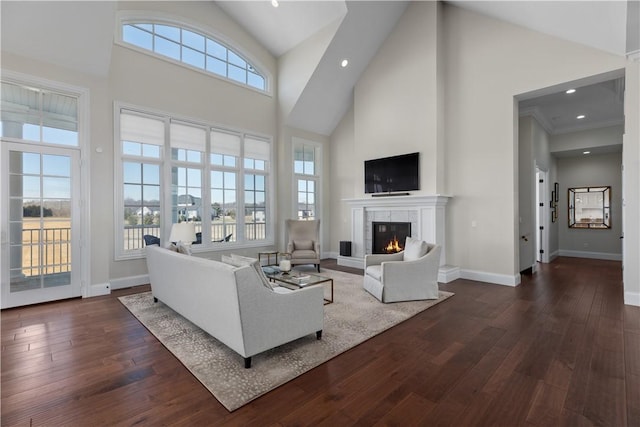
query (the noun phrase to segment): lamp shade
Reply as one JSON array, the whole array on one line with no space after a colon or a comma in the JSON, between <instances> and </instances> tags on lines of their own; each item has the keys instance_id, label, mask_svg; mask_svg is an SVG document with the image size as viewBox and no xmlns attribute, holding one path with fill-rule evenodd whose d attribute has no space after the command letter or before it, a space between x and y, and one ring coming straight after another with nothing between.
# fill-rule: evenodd
<instances>
[{"instance_id":1,"label":"lamp shade","mask_svg":"<svg viewBox=\"0 0 640 427\"><path fill-rule=\"evenodd\" d=\"M172 224L169 242L182 242L188 244L190 244L196 240L195 224L192 222L181 222Z\"/></svg>"}]
</instances>

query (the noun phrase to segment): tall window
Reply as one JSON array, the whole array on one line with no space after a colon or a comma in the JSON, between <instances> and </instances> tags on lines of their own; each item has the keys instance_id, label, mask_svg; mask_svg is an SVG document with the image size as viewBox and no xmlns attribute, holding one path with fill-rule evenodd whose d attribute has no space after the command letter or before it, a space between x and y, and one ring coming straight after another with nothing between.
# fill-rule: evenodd
<instances>
[{"instance_id":1,"label":"tall window","mask_svg":"<svg viewBox=\"0 0 640 427\"><path fill-rule=\"evenodd\" d=\"M241 84L264 91L268 90L265 77L248 61L239 53L231 49L221 42L212 38L188 29L162 23L144 22L127 22L122 25L122 41L126 43L185 64L228 79Z\"/></svg>"},{"instance_id":2,"label":"tall window","mask_svg":"<svg viewBox=\"0 0 640 427\"><path fill-rule=\"evenodd\" d=\"M128 251L143 248L143 235L160 236L161 204L161 170L164 141L164 122L162 118L142 115L124 110L120 116L122 175L122 200L123 208L122 212L123 230L122 251Z\"/></svg>"},{"instance_id":3,"label":"tall window","mask_svg":"<svg viewBox=\"0 0 640 427\"><path fill-rule=\"evenodd\" d=\"M203 127L172 121L170 125L171 169L171 215L172 223L188 221L196 223L197 245L202 243L203 188L204 170L203 160L206 149L206 131Z\"/></svg>"},{"instance_id":4,"label":"tall window","mask_svg":"<svg viewBox=\"0 0 640 427\"><path fill-rule=\"evenodd\" d=\"M247 172L245 175L245 219L246 223L245 230L247 240L259 240L266 231L267 222L266 217L267 172L269 156L269 145L268 141L263 140L248 136L245 140L244 167Z\"/></svg>"},{"instance_id":5,"label":"tall window","mask_svg":"<svg viewBox=\"0 0 640 427\"><path fill-rule=\"evenodd\" d=\"M211 130L211 151L210 155L211 173L211 233L213 241L234 241L238 238L237 227L238 202L237 197L240 153L242 140L241 135L217 130Z\"/></svg>"},{"instance_id":6,"label":"tall window","mask_svg":"<svg viewBox=\"0 0 640 427\"><path fill-rule=\"evenodd\" d=\"M172 223L186 221L195 223L197 236L194 248L210 248L231 243L256 242L270 243L272 236L269 218L269 188L270 140L237 132L211 127L205 124L182 121L169 117L120 107L119 113L121 153L119 162L122 193L121 201L123 233L116 237L120 257L139 256L144 245L143 235L159 236L164 247Z\"/></svg>"},{"instance_id":7,"label":"tall window","mask_svg":"<svg viewBox=\"0 0 640 427\"><path fill-rule=\"evenodd\" d=\"M295 179L294 178L295 185L296 209L298 219L315 219L318 215L318 201L319 168L321 148L319 144L296 138L294 138L294 162L293 166Z\"/></svg>"}]
</instances>

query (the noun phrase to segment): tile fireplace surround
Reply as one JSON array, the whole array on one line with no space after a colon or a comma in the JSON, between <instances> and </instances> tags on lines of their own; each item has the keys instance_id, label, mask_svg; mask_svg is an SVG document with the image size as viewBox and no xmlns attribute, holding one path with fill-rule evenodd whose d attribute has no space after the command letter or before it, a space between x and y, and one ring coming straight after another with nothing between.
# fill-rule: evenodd
<instances>
[{"instance_id":1,"label":"tile fireplace surround","mask_svg":"<svg viewBox=\"0 0 640 427\"><path fill-rule=\"evenodd\" d=\"M412 237L443 246L440 264L439 281L445 283L454 279L458 274L457 268L446 265L445 222L445 211L449 196L438 195L426 196L410 196L372 197L353 199L346 199L342 201L351 207L351 229L352 257L338 256L338 264L362 269L364 265L364 255L372 253L372 225L373 221L410 222Z\"/></svg>"}]
</instances>

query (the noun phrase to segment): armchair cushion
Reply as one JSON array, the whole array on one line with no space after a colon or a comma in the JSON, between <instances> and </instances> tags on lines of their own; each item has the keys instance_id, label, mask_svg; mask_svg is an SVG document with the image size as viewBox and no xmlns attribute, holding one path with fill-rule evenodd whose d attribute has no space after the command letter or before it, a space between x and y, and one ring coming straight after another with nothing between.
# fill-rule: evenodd
<instances>
[{"instance_id":1,"label":"armchair cushion","mask_svg":"<svg viewBox=\"0 0 640 427\"><path fill-rule=\"evenodd\" d=\"M412 237L407 237L405 242L404 253L404 261L410 261L418 259L427 254L428 248L427 243L421 240L410 238Z\"/></svg>"},{"instance_id":2,"label":"armchair cushion","mask_svg":"<svg viewBox=\"0 0 640 427\"><path fill-rule=\"evenodd\" d=\"M291 253L291 258L292 260L299 259L314 259L318 256L316 252L312 250L295 250L295 251Z\"/></svg>"},{"instance_id":3,"label":"armchair cushion","mask_svg":"<svg viewBox=\"0 0 640 427\"><path fill-rule=\"evenodd\" d=\"M314 248L314 244L313 240L293 240L294 250L298 251L299 250L313 250Z\"/></svg>"},{"instance_id":4,"label":"armchair cushion","mask_svg":"<svg viewBox=\"0 0 640 427\"><path fill-rule=\"evenodd\" d=\"M382 275L382 269L381 265L373 265L366 268L366 274L370 276L379 281L381 281Z\"/></svg>"}]
</instances>

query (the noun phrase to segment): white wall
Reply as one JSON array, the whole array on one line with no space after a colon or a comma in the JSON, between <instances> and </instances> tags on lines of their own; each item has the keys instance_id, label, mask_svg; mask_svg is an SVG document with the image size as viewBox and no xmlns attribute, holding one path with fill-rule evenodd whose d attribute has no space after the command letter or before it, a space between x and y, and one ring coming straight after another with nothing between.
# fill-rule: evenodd
<instances>
[{"instance_id":1,"label":"white wall","mask_svg":"<svg viewBox=\"0 0 640 427\"><path fill-rule=\"evenodd\" d=\"M560 185L559 216L561 220L559 224L559 243L560 255L575 256L609 259L621 259L622 209L622 190L621 186L622 174L621 168L622 162L622 156L619 152L615 153L596 155L586 155L579 157L558 158L558 180ZM568 210L568 188L579 187L595 187L598 186L611 186L611 229L577 229L569 228L567 220Z\"/></svg>"},{"instance_id":2,"label":"white wall","mask_svg":"<svg viewBox=\"0 0 640 427\"><path fill-rule=\"evenodd\" d=\"M331 227L330 247L332 252L339 253L339 241L351 241L351 207L341 201L352 197L360 192L363 178L360 174L362 170L354 165L355 161L354 112L352 107L345 115L334 131L331 137L330 174L331 200L330 209L331 215L330 219Z\"/></svg>"},{"instance_id":3,"label":"white wall","mask_svg":"<svg viewBox=\"0 0 640 427\"><path fill-rule=\"evenodd\" d=\"M514 120L514 96L535 90L624 67L624 58L525 29L449 5L445 5L444 14L446 56L446 172L447 192L454 197L448 207L447 229L448 263L473 271L484 271L517 283L519 263L518 252L518 195L519 189L517 171L517 129Z\"/></svg>"},{"instance_id":4,"label":"white wall","mask_svg":"<svg viewBox=\"0 0 640 427\"><path fill-rule=\"evenodd\" d=\"M533 116L520 116L519 123L519 145L518 149L519 161L518 171L519 191L519 272L534 265L536 261L536 241L539 231L536 227L536 219L538 207L536 203L536 192L538 185L536 173L537 169L547 172L547 178L544 184L546 193L543 201L545 205L543 222L549 239L548 246L543 249L550 255L557 247L557 237L554 245L552 236L556 236L557 224L551 221L550 197L555 180L555 171L551 170L552 160L549 149L549 136Z\"/></svg>"},{"instance_id":5,"label":"white wall","mask_svg":"<svg viewBox=\"0 0 640 427\"><path fill-rule=\"evenodd\" d=\"M364 195L363 160L420 151L420 178L421 190L413 194L435 194L443 190L443 183L438 181L438 170L444 166L437 156L444 156L438 150L438 138L443 136L438 133L439 115L443 111L438 109L438 77L437 73L438 55L438 32L440 3L435 2L414 2L409 4L390 35L362 75L354 90L355 155L351 163L360 181L352 198Z\"/></svg>"},{"instance_id":6,"label":"white wall","mask_svg":"<svg viewBox=\"0 0 640 427\"><path fill-rule=\"evenodd\" d=\"M624 237L623 241L624 263L623 277L625 296L625 303L640 306L640 220L640 184L640 132L640 62L628 60L626 68L625 113L625 131L623 147L624 182L623 186L624 208Z\"/></svg>"}]
</instances>

